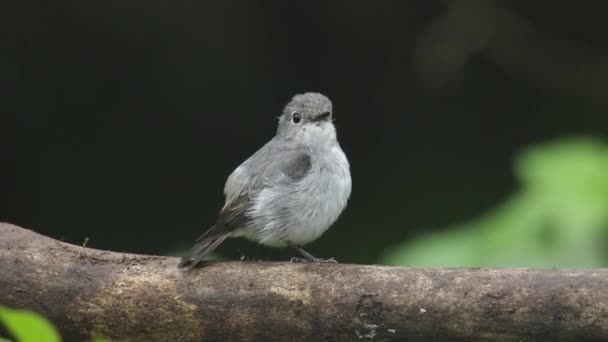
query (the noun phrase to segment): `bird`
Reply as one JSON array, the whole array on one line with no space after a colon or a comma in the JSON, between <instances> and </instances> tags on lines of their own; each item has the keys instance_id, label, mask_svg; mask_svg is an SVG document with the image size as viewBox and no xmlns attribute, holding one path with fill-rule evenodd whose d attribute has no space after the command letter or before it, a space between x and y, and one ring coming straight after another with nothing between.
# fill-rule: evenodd
<instances>
[{"instance_id":1,"label":"bird","mask_svg":"<svg viewBox=\"0 0 608 342\"><path fill-rule=\"evenodd\" d=\"M336 221L347 205L352 189L350 164L337 139L332 102L321 93L309 92L295 95L284 108L280 116L275 136L241 164L229 175L224 187L225 202L218 215L216 222L197 239L189 254L180 261L179 269L191 270L220 245L228 237L242 237L265 246L279 248L292 247L304 258L293 258L292 261L335 262L334 258L326 259L316 258L301 247L318 238Z\"/></svg>"}]
</instances>

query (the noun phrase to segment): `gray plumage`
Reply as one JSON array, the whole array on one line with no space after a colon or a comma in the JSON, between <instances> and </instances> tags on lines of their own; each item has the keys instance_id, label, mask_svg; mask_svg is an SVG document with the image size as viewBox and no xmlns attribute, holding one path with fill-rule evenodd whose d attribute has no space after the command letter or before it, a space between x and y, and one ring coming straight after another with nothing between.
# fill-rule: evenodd
<instances>
[{"instance_id":1,"label":"gray plumage","mask_svg":"<svg viewBox=\"0 0 608 342\"><path fill-rule=\"evenodd\" d=\"M332 104L328 98L319 93L306 93L294 96L284 109L280 117L276 136L233 171L226 182L224 190L226 201L218 216L216 224L199 237L189 257L182 260L179 266L190 270L203 259L228 237L242 236L269 247L302 246L317 239L338 217L345 207L351 192L351 180L348 161L338 143L333 122Z\"/></svg>"}]
</instances>

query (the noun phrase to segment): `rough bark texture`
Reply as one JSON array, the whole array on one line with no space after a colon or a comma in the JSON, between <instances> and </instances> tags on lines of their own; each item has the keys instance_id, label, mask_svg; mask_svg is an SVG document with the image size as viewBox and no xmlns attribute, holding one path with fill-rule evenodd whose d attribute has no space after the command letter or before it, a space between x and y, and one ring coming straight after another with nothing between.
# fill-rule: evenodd
<instances>
[{"instance_id":1,"label":"rough bark texture","mask_svg":"<svg viewBox=\"0 0 608 342\"><path fill-rule=\"evenodd\" d=\"M0 224L0 304L37 311L52 319L67 341L82 341L97 333L118 340L159 341L339 341L370 340L385 341L505 340L509 341L608 340L608 269L573 270L491 269L433 269L335 264L301 264L257 262L210 262L189 273L178 271L176 258L127 254L90 249L61 242L9 224Z\"/></svg>"}]
</instances>

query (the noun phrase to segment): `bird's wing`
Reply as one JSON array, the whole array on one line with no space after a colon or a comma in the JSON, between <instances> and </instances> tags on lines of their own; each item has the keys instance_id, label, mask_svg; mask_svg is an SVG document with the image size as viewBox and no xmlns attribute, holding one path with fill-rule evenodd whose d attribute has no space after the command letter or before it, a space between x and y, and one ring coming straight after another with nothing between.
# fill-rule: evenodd
<instances>
[{"instance_id":1,"label":"bird's wing","mask_svg":"<svg viewBox=\"0 0 608 342\"><path fill-rule=\"evenodd\" d=\"M253 197L266 186L298 181L308 173L311 167L311 159L305 149L282 146L269 143L238 167L229 177L225 187L226 203L220 212L217 223L200 236L193 247L191 254L180 262L180 267L188 270L194 267L220 244L235 230L246 226L247 220L247 210L251 207Z\"/></svg>"},{"instance_id":2,"label":"bird's wing","mask_svg":"<svg viewBox=\"0 0 608 342\"><path fill-rule=\"evenodd\" d=\"M236 169L229 177L225 185L226 203L220 212L217 225L224 226L229 231L240 228L247 221L246 212L251 207L253 197L266 186L280 182L297 182L309 172L311 165L311 158L305 149L296 147L276 147L270 142L253 155Z\"/></svg>"}]
</instances>

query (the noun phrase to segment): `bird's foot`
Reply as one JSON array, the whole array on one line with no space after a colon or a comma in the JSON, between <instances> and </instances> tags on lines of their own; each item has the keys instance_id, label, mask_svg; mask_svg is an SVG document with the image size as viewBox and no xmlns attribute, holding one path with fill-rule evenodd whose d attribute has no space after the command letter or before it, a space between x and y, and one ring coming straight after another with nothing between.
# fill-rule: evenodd
<instances>
[{"instance_id":1,"label":"bird's foot","mask_svg":"<svg viewBox=\"0 0 608 342\"><path fill-rule=\"evenodd\" d=\"M315 257L311 259L307 258L294 257L292 258L291 258L290 262L295 263L304 263L308 262L315 263L339 263L333 258L324 259L322 258L317 258Z\"/></svg>"},{"instance_id":2,"label":"bird's foot","mask_svg":"<svg viewBox=\"0 0 608 342\"><path fill-rule=\"evenodd\" d=\"M300 253L303 257L304 258L295 257L291 259L292 264L293 263L298 262L303 262L324 263L337 263L337 261L333 258L324 259L315 257L301 248L297 246L293 243L288 241L287 245L291 247Z\"/></svg>"}]
</instances>

